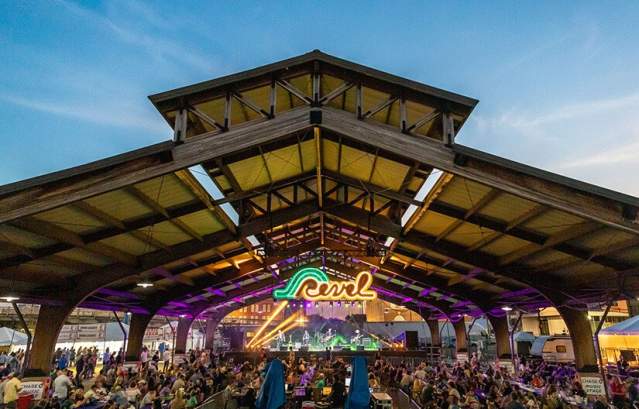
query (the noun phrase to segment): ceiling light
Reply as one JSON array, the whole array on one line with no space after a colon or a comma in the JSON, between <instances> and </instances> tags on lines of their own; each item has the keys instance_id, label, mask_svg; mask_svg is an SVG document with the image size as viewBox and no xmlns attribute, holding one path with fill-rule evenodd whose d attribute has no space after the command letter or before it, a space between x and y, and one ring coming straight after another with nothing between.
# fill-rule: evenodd
<instances>
[{"instance_id":1,"label":"ceiling light","mask_svg":"<svg viewBox=\"0 0 639 409\"><path fill-rule=\"evenodd\" d=\"M4 297L0 297L0 299L1 299L7 302L11 303L16 301L19 300L19 297L13 296L2 296Z\"/></svg>"},{"instance_id":2,"label":"ceiling light","mask_svg":"<svg viewBox=\"0 0 639 409\"><path fill-rule=\"evenodd\" d=\"M138 288L139 287L146 288L152 287L155 285L151 282L145 281L146 282L141 282L137 283Z\"/></svg>"},{"instance_id":3,"label":"ceiling light","mask_svg":"<svg viewBox=\"0 0 639 409\"><path fill-rule=\"evenodd\" d=\"M504 306L500 308L504 311L512 311L512 307L508 306Z\"/></svg>"}]
</instances>

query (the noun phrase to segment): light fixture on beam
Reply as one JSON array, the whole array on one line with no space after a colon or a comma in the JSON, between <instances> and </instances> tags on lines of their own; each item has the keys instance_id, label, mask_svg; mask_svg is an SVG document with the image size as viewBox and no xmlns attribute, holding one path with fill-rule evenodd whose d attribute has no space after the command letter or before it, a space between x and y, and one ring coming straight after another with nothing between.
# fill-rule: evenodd
<instances>
[{"instance_id":1,"label":"light fixture on beam","mask_svg":"<svg viewBox=\"0 0 639 409\"><path fill-rule=\"evenodd\" d=\"M19 297L15 296L2 296L0 299L9 303L15 302L15 301L19 300Z\"/></svg>"},{"instance_id":2,"label":"light fixture on beam","mask_svg":"<svg viewBox=\"0 0 639 409\"><path fill-rule=\"evenodd\" d=\"M136 284L138 287L145 288L149 288L154 286L154 283L153 283L149 281L142 281L144 282L139 282Z\"/></svg>"}]
</instances>

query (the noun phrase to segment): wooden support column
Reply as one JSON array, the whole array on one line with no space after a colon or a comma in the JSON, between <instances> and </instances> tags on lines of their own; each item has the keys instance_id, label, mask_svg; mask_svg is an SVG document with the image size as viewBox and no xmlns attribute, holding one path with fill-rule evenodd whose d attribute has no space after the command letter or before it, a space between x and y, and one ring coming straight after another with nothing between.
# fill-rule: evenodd
<instances>
[{"instance_id":1,"label":"wooden support column","mask_svg":"<svg viewBox=\"0 0 639 409\"><path fill-rule=\"evenodd\" d=\"M61 329L65 322L68 315L72 312L74 307L72 305L54 306L42 305L40 307L35 329L29 365L29 373L35 375L35 372L44 374L48 374L52 366L52 358L56 342Z\"/></svg>"},{"instance_id":2,"label":"wooden support column","mask_svg":"<svg viewBox=\"0 0 639 409\"><path fill-rule=\"evenodd\" d=\"M442 345L439 325L439 321L436 319L427 319L426 322L430 330L431 338L431 345L434 346L440 346Z\"/></svg>"},{"instance_id":3,"label":"wooden support column","mask_svg":"<svg viewBox=\"0 0 639 409\"><path fill-rule=\"evenodd\" d=\"M188 335L193 319L188 317L179 319L176 332L175 353L181 354L186 352L186 347Z\"/></svg>"},{"instance_id":4,"label":"wooden support column","mask_svg":"<svg viewBox=\"0 0 639 409\"><path fill-rule=\"evenodd\" d=\"M442 126L443 140L446 145L450 146L454 144L455 136L454 123L452 115L449 113L444 113L442 116Z\"/></svg>"},{"instance_id":5,"label":"wooden support column","mask_svg":"<svg viewBox=\"0 0 639 409\"><path fill-rule=\"evenodd\" d=\"M179 109L176 114L174 126L174 137L173 139L175 143L183 143L186 138L188 118L188 111L185 109Z\"/></svg>"},{"instance_id":6,"label":"wooden support column","mask_svg":"<svg viewBox=\"0 0 639 409\"><path fill-rule=\"evenodd\" d=\"M495 317L489 316L488 318L491 325L493 329L496 341L496 355L498 359L510 359L511 355L507 317L506 316L500 317Z\"/></svg>"},{"instance_id":7,"label":"wooden support column","mask_svg":"<svg viewBox=\"0 0 639 409\"><path fill-rule=\"evenodd\" d=\"M140 353L142 348L144 335L147 327L153 316L152 314L141 314L133 313L131 317L127 342L126 355L126 361L135 361L139 359Z\"/></svg>"},{"instance_id":8,"label":"wooden support column","mask_svg":"<svg viewBox=\"0 0 639 409\"><path fill-rule=\"evenodd\" d=\"M593 341L593 331L589 320L585 311L580 311L565 307L559 307L558 309L568 329L572 340L575 357L575 362L577 371L582 372L589 372L598 373L597 361Z\"/></svg>"},{"instance_id":9,"label":"wooden support column","mask_svg":"<svg viewBox=\"0 0 639 409\"><path fill-rule=\"evenodd\" d=\"M217 328L223 317L209 317L206 322L205 335L205 349L213 349L214 345L214 338Z\"/></svg>"},{"instance_id":10,"label":"wooden support column","mask_svg":"<svg viewBox=\"0 0 639 409\"><path fill-rule=\"evenodd\" d=\"M460 353L462 353L468 357L468 353L467 336L465 320L463 318L458 321L453 323L454 331L455 329L456 343L456 351L459 357Z\"/></svg>"}]
</instances>

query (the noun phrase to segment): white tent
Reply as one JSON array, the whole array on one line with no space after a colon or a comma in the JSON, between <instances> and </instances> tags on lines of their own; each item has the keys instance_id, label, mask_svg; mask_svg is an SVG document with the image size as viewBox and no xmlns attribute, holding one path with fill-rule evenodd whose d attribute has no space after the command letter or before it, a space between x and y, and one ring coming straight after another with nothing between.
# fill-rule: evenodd
<instances>
[{"instance_id":1,"label":"white tent","mask_svg":"<svg viewBox=\"0 0 639 409\"><path fill-rule=\"evenodd\" d=\"M0 327L0 346L7 346L19 344L20 345L26 345L27 341L27 335L22 332L16 331L7 327Z\"/></svg>"}]
</instances>

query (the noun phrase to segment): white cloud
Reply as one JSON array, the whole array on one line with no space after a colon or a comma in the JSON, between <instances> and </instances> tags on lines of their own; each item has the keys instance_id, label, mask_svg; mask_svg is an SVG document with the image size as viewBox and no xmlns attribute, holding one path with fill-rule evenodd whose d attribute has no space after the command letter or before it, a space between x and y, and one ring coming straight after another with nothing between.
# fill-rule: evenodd
<instances>
[{"instance_id":1,"label":"white cloud","mask_svg":"<svg viewBox=\"0 0 639 409\"><path fill-rule=\"evenodd\" d=\"M478 133L472 138L480 147L529 164L630 194L639 195L639 185L631 175L639 175L639 115L639 91L634 91L614 97L571 102L562 104L549 101L543 109L533 110L512 109L492 116L478 115L468 123Z\"/></svg>"},{"instance_id":2,"label":"white cloud","mask_svg":"<svg viewBox=\"0 0 639 409\"><path fill-rule=\"evenodd\" d=\"M111 19L68 0L56 0L60 4L73 13L85 19L89 19L94 23L103 27L116 34L120 41L139 47L155 58L161 60L169 60L180 65L187 65L206 73L212 72L216 62L210 58L206 58L193 51L193 46L187 46L156 35L157 29L153 30L154 34L139 30L141 25L134 17L129 25L117 23ZM140 4L138 7L129 8L155 26L160 23L159 17L152 10ZM138 27L138 31L131 29L132 26Z\"/></svg>"},{"instance_id":3,"label":"white cloud","mask_svg":"<svg viewBox=\"0 0 639 409\"><path fill-rule=\"evenodd\" d=\"M11 95L0 95L0 99L13 104L41 112L68 117L101 125L113 126L127 128L140 129L156 133L169 134L171 129L162 121L157 118L154 118L146 112L133 110L129 107L121 106L117 106L113 107L88 105L80 103L74 103L54 102L42 100L25 98Z\"/></svg>"}]
</instances>

